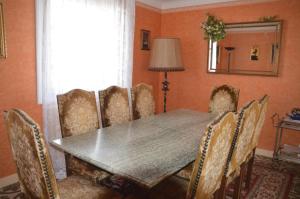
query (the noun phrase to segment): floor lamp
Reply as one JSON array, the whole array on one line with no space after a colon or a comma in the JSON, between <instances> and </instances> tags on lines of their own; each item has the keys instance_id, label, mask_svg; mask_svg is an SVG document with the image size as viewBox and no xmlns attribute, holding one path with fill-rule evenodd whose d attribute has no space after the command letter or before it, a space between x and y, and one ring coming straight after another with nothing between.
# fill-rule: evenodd
<instances>
[{"instance_id":1,"label":"floor lamp","mask_svg":"<svg viewBox=\"0 0 300 199\"><path fill-rule=\"evenodd\" d=\"M167 80L167 72L183 71L184 67L182 63L180 44L180 40L177 38L156 38L153 42L150 61L149 70L151 71L164 72L164 80L162 83L162 90L164 94L164 112L166 112L167 96L167 92L169 89L168 84L169 86L169 82Z\"/></svg>"}]
</instances>

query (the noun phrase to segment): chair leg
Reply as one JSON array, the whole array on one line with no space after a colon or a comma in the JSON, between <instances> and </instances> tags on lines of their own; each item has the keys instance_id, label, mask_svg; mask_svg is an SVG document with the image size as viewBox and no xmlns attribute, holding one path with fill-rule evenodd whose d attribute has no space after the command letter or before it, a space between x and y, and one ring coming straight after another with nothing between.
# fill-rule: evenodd
<instances>
[{"instance_id":1,"label":"chair leg","mask_svg":"<svg viewBox=\"0 0 300 199\"><path fill-rule=\"evenodd\" d=\"M226 188L227 180L226 176L223 176L219 190L217 192L217 198L220 199L225 199L226 197Z\"/></svg>"},{"instance_id":2,"label":"chair leg","mask_svg":"<svg viewBox=\"0 0 300 199\"><path fill-rule=\"evenodd\" d=\"M241 198L241 193L244 177L245 173L246 165L244 162L241 166L240 174L237 178L235 182L235 186L234 191L233 199L237 199Z\"/></svg>"},{"instance_id":3,"label":"chair leg","mask_svg":"<svg viewBox=\"0 0 300 199\"><path fill-rule=\"evenodd\" d=\"M246 184L245 186L246 190L249 190L251 181L251 178L253 167L255 155L255 152L256 148L253 149L253 154L252 156L248 162L246 178Z\"/></svg>"}]
</instances>

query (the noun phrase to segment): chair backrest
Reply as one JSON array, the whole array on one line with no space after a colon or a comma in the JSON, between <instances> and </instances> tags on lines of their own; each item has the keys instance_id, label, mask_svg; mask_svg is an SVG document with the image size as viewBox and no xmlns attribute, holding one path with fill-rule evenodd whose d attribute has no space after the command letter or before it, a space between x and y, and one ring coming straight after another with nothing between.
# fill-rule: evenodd
<instances>
[{"instance_id":1,"label":"chair backrest","mask_svg":"<svg viewBox=\"0 0 300 199\"><path fill-rule=\"evenodd\" d=\"M269 101L269 97L268 95L264 95L259 101L260 111L258 120L256 126L254 134L252 140L252 147L253 149L256 148L261 132L263 126L265 121L265 118Z\"/></svg>"},{"instance_id":2,"label":"chair backrest","mask_svg":"<svg viewBox=\"0 0 300 199\"><path fill-rule=\"evenodd\" d=\"M20 110L16 109L12 109L4 113L4 118L6 126L7 131L9 135L11 147L12 147L13 157L16 163L17 171L22 192L29 198L51 198L55 199L59 198L59 194L53 169L52 164L48 151L48 149L44 140L44 136L41 132L39 127L27 114Z\"/></svg>"},{"instance_id":3,"label":"chair backrest","mask_svg":"<svg viewBox=\"0 0 300 199\"><path fill-rule=\"evenodd\" d=\"M134 120L146 117L152 115L154 115L155 109L155 104L153 92L153 87L144 83L141 83L130 89L132 90L131 91L132 111L133 118Z\"/></svg>"},{"instance_id":4,"label":"chair backrest","mask_svg":"<svg viewBox=\"0 0 300 199\"><path fill-rule=\"evenodd\" d=\"M233 150L231 153L232 155L230 159L229 168L227 175L228 176L233 172L239 168L242 163L246 161L248 155L252 152L252 148L251 144L253 136L259 115L259 111L260 111L258 102L255 100L256 101L252 101L242 108L239 112L238 125L236 137L234 141L234 148L231 149Z\"/></svg>"},{"instance_id":5,"label":"chair backrest","mask_svg":"<svg viewBox=\"0 0 300 199\"><path fill-rule=\"evenodd\" d=\"M121 88L116 86L112 86L104 90L99 91L99 97L100 105L101 117L102 125L103 127L107 127L115 124L119 124L128 121L130 121L130 111L129 106L128 93L126 88Z\"/></svg>"},{"instance_id":6,"label":"chair backrest","mask_svg":"<svg viewBox=\"0 0 300 199\"><path fill-rule=\"evenodd\" d=\"M79 89L75 89L63 94L57 96L58 109L61 129L62 137L65 137L74 135L83 134L99 128L99 122L96 102L95 93L94 91L87 91Z\"/></svg>"},{"instance_id":7,"label":"chair backrest","mask_svg":"<svg viewBox=\"0 0 300 199\"><path fill-rule=\"evenodd\" d=\"M213 90L211 94L209 108L209 112L216 113L221 113L227 111L236 111L237 109L238 102L239 96L239 90L227 85L221 85L223 86L215 87Z\"/></svg>"},{"instance_id":8,"label":"chair backrest","mask_svg":"<svg viewBox=\"0 0 300 199\"><path fill-rule=\"evenodd\" d=\"M190 182L188 188L187 199L198 198L200 199L205 198L209 198L213 196L214 192L220 188L222 178L226 169L227 161L234 135L236 131L237 121L237 115L232 112L228 112L223 114L215 121L209 124L203 137L201 142L200 147L194 166Z\"/></svg>"}]
</instances>

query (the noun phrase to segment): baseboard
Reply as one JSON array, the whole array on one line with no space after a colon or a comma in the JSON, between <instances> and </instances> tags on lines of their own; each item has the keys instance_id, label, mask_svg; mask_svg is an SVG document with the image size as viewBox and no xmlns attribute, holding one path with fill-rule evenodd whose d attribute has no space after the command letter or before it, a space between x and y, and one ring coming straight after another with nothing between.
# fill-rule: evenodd
<instances>
[{"instance_id":1,"label":"baseboard","mask_svg":"<svg viewBox=\"0 0 300 199\"><path fill-rule=\"evenodd\" d=\"M3 187L7 186L14 183L18 182L18 178L17 174L14 174L6 177L0 178L0 188Z\"/></svg>"},{"instance_id":2,"label":"baseboard","mask_svg":"<svg viewBox=\"0 0 300 199\"><path fill-rule=\"evenodd\" d=\"M257 148L256 151L256 155L259 155L271 158L273 157L273 151L268 150L264 149Z\"/></svg>"}]
</instances>

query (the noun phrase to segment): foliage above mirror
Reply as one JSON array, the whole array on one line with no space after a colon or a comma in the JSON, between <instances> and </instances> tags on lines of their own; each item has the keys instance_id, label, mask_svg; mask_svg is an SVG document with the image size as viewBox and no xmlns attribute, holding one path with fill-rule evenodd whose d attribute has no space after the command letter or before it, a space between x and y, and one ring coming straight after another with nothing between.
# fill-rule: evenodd
<instances>
[{"instance_id":1,"label":"foliage above mirror","mask_svg":"<svg viewBox=\"0 0 300 199\"><path fill-rule=\"evenodd\" d=\"M225 38L225 33L226 35L225 29L225 25L223 21L219 19L218 20L215 16L208 14L207 15L206 21L202 23L202 27L204 31L205 36L205 40L206 39L214 41L218 41Z\"/></svg>"}]
</instances>

